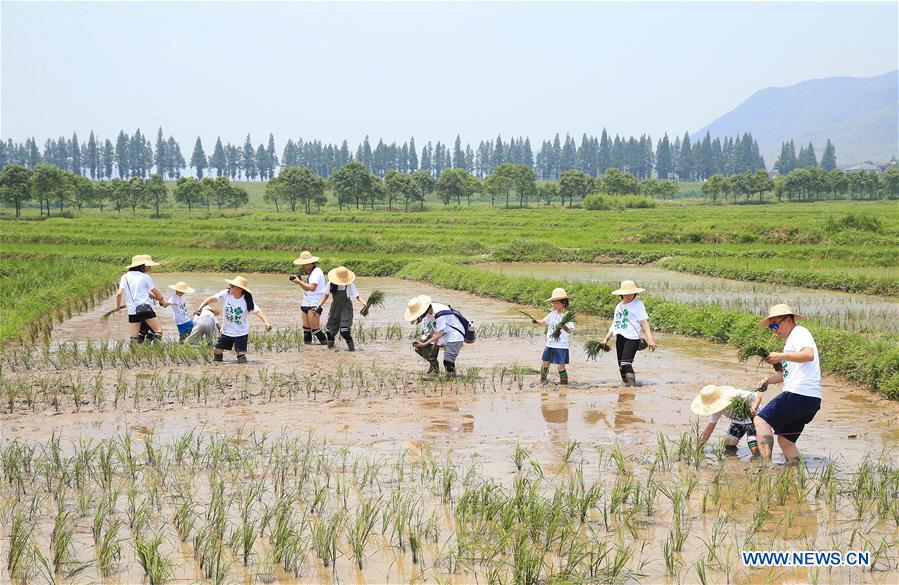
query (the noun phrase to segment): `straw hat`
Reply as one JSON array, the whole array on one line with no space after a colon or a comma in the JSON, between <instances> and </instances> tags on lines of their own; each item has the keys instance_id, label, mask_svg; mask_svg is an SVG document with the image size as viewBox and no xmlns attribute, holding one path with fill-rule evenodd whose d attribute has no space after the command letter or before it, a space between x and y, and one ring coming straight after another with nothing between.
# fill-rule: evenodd
<instances>
[{"instance_id":1,"label":"straw hat","mask_svg":"<svg viewBox=\"0 0 899 585\"><path fill-rule=\"evenodd\" d=\"M160 264L153 261L151 255L136 255L132 257L131 264L127 267L128 269L140 266L142 265L147 266L157 266Z\"/></svg>"},{"instance_id":2,"label":"straw hat","mask_svg":"<svg viewBox=\"0 0 899 585\"><path fill-rule=\"evenodd\" d=\"M552 293L551 297L545 300L552 302L553 301L569 299L570 298L564 288L555 288Z\"/></svg>"},{"instance_id":3,"label":"straw hat","mask_svg":"<svg viewBox=\"0 0 899 585\"><path fill-rule=\"evenodd\" d=\"M738 393L737 389L729 386L708 385L703 387L699 394L692 403L691 409L695 414L703 416L708 416L724 410Z\"/></svg>"},{"instance_id":4,"label":"straw hat","mask_svg":"<svg viewBox=\"0 0 899 585\"><path fill-rule=\"evenodd\" d=\"M187 285L184 281L180 281L173 285L169 285L168 288L174 290L174 291L183 293L190 294L195 292L195 290Z\"/></svg>"},{"instance_id":5,"label":"straw hat","mask_svg":"<svg viewBox=\"0 0 899 585\"><path fill-rule=\"evenodd\" d=\"M636 287L635 282L631 280L623 280L619 289L612 291L612 295L624 295L637 294L646 290L647 289Z\"/></svg>"},{"instance_id":6,"label":"straw hat","mask_svg":"<svg viewBox=\"0 0 899 585\"><path fill-rule=\"evenodd\" d=\"M253 295L253 291L248 287L248 280L243 277L238 275L231 280L226 280L225 282L233 286L236 286Z\"/></svg>"},{"instance_id":7,"label":"straw hat","mask_svg":"<svg viewBox=\"0 0 899 585\"><path fill-rule=\"evenodd\" d=\"M211 306L208 305L204 307L204 310L208 310L214 314L216 316L221 316L221 312L218 308Z\"/></svg>"},{"instance_id":8,"label":"straw hat","mask_svg":"<svg viewBox=\"0 0 899 585\"><path fill-rule=\"evenodd\" d=\"M431 297L424 295L419 295L409 300L404 315L404 320L411 322L416 320L420 317L425 314L431 305L432 301Z\"/></svg>"},{"instance_id":9,"label":"straw hat","mask_svg":"<svg viewBox=\"0 0 899 585\"><path fill-rule=\"evenodd\" d=\"M305 265L314 263L319 261L320 258L312 255L308 250L301 252L300 257L293 261L293 265Z\"/></svg>"},{"instance_id":10,"label":"straw hat","mask_svg":"<svg viewBox=\"0 0 899 585\"><path fill-rule=\"evenodd\" d=\"M357 275L343 266L339 266L333 269L328 272L328 279L330 283L346 286L352 283Z\"/></svg>"},{"instance_id":11,"label":"straw hat","mask_svg":"<svg viewBox=\"0 0 899 585\"><path fill-rule=\"evenodd\" d=\"M784 316L793 316L794 320L796 321L804 319L803 315L796 313L786 304L779 304L773 306L769 309L768 316L759 321L758 325L762 327L767 327L769 324L771 319Z\"/></svg>"}]
</instances>

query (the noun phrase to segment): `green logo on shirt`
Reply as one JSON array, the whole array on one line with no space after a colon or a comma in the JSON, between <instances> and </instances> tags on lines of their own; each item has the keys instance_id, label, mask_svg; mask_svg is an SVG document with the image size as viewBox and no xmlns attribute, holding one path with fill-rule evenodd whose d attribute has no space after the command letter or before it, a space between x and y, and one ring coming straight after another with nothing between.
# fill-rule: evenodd
<instances>
[{"instance_id":1,"label":"green logo on shirt","mask_svg":"<svg viewBox=\"0 0 899 585\"><path fill-rule=\"evenodd\" d=\"M619 329L623 330L628 328L628 323L627 318L629 314L628 308L627 310L626 308L621 311L616 311L615 315L614 324L615 329Z\"/></svg>"},{"instance_id":2,"label":"green logo on shirt","mask_svg":"<svg viewBox=\"0 0 899 585\"><path fill-rule=\"evenodd\" d=\"M225 317L228 322L238 325L241 323L243 315L243 308L230 305L226 305L225 310Z\"/></svg>"}]
</instances>

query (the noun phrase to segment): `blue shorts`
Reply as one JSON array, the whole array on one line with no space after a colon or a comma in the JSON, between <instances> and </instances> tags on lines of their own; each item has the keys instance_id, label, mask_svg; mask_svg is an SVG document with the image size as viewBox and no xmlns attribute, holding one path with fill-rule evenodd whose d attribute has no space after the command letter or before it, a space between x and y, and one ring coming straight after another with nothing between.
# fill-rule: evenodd
<instances>
[{"instance_id":1,"label":"blue shorts","mask_svg":"<svg viewBox=\"0 0 899 585\"><path fill-rule=\"evenodd\" d=\"M567 349L545 347L541 360L544 362L549 362L558 365L564 365L569 363L569 350Z\"/></svg>"},{"instance_id":2,"label":"blue shorts","mask_svg":"<svg viewBox=\"0 0 899 585\"><path fill-rule=\"evenodd\" d=\"M803 430L805 425L811 422L820 408L821 399L788 392L783 392L769 402L757 415L771 426L776 434L794 443L797 441Z\"/></svg>"},{"instance_id":3,"label":"blue shorts","mask_svg":"<svg viewBox=\"0 0 899 585\"><path fill-rule=\"evenodd\" d=\"M192 331L194 324L192 320L177 325L178 333L183 334L189 333Z\"/></svg>"}]
</instances>

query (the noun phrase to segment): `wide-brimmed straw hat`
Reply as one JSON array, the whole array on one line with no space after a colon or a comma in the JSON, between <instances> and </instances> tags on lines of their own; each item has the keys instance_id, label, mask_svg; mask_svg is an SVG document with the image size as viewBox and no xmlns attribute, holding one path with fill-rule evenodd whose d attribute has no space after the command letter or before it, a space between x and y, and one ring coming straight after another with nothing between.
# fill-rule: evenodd
<instances>
[{"instance_id":1,"label":"wide-brimmed straw hat","mask_svg":"<svg viewBox=\"0 0 899 585\"><path fill-rule=\"evenodd\" d=\"M253 291L248 287L248 280L240 275L234 277L234 279L224 281L233 286L236 286L253 295Z\"/></svg>"},{"instance_id":2,"label":"wide-brimmed straw hat","mask_svg":"<svg viewBox=\"0 0 899 585\"><path fill-rule=\"evenodd\" d=\"M793 311L789 305L785 304L778 304L771 307L768 312L768 316L759 321L758 325L762 327L767 327L769 324L771 319L784 316L792 316L795 322L796 321L804 319L804 316Z\"/></svg>"},{"instance_id":3,"label":"wide-brimmed straw hat","mask_svg":"<svg viewBox=\"0 0 899 585\"><path fill-rule=\"evenodd\" d=\"M356 276L355 273L343 266L339 266L333 269L328 272L328 279L330 283L346 286L350 284L354 281Z\"/></svg>"},{"instance_id":4,"label":"wide-brimmed straw hat","mask_svg":"<svg viewBox=\"0 0 899 585\"><path fill-rule=\"evenodd\" d=\"M159 266L159 263L153 261L151 255L136 255L132 257L131 264L127 267L128 269L137 267L142 265L147 266Z\"/></svg>"},{"instance_id":5,"label":"wide-brimmed straw hat","mask_svg":"<svg viewBox=\"0 0 899 585\"><path fill-rule=\"evenodd\" d=\"M695 414L703 416L708 416L721 411L728 407L733 398L738 395L738 389L728 386L707 385L701 389L699 394L692 403L691 409Z\"/></svg>"},{"instance_id":6,"label":"wide-brimmed straw hat","mask_svg":"<svg viewBox=\"0 0 899 585\"><path fill-rule=\"evenodd\" d=\"M612 291L612 295L624 295L637 294L645 291L646 289L637 287L634 281L630 280L623 280L619 289Z\"/></svg>"},{"instance_id":7,"label":"wide-brimmed straw hat","mask_svg":"<svg viewBox=\"0 0 899 585\"><path fill-rule=\"evenodd\" d=\"M550 298L546 299L546 300L551 302L554 301L569 299L571 298L567 293L564 288L555 288L552 293Z\"/></svg>"},{"instance_id":8,"label":"wide-brimmed straw hat","mask_svg":"<svg viewBox=\"0 0 899 585\"><path fill-rule=\"evenodd\" d=\"M420 317L425 314L431 305L432 301L431 297L424 295L419 295L409 300L404 315L404 320L410 322L415 321Z\"/></svg>"},{"instance_id":9,"label":"wide-brimmed straw hat","mask_svg":"<svg viewBox=\"0 0 899 585\"><path fill-rule=\"evenodd\" d=\"M211 306L208 305L203 308L207 310L208 310L214 314L216 316L221 316L221 312L218 308Z\"/></svg>"},{"instance_id":10,"label":"wide-brimmed straw hat","mask_svg":"<svg viewBox=\"0 0 899 585\"><path fill-rule=\"evenodd\" d=\"M293 265L305 265L314 263L319 261L320 258L312 255L309 251L302 251L299 257L293 261Z\"/></svg>"},{"instance_id":11,"label":"wide-brimmed straw hat","mask_svg":"<svg viewBox=\"0 0 899 585\"><path fill-rule=\"evenodd\" d=\"M191 294L195 292L195 290L187 285L184 281L180 281L173 285L169 285L168 288L181 293Z\"/></svg>"}]
</instances>

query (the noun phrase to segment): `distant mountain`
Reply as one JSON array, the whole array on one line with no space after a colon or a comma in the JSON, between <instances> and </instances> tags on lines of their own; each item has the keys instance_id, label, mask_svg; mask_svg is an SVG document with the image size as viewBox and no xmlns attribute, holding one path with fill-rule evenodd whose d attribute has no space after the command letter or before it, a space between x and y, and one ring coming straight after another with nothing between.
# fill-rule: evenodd
<instances>
[{"instance_id":1,"label":"distant mountain","mask_svg":"<svg viewBox=\"0 0 899 585\"><path fill-rule=\"evenodd\" d=\"M826 140L830 138L836 148L838 166L847 166L865 161L886 162L899 151L899 70L869 78L835 77L805 81L788 87L770 87L757 92L733 110L693 134L702 138L708 130L713 137L727 135L731 136L748 131L756 139L767 166L771 168L779 155L782 143L792 138L797 151L811 140L819 161Z\"/></svg>"}]
</instances>

